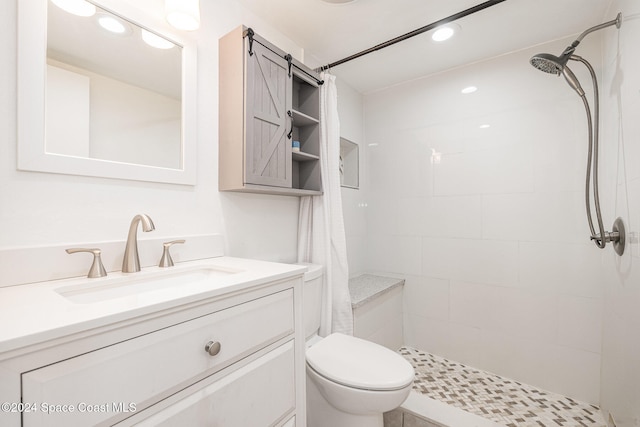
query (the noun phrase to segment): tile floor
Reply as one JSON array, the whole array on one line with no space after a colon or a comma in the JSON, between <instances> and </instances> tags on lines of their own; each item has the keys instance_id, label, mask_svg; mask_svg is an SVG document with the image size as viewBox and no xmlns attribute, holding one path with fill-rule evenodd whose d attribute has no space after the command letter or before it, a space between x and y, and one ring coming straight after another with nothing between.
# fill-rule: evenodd
<instances>
[{"instance_id":1,"label":"tile floor","mask_svg":"<svg viewBox=\"0 0 640 427\"><path fill-rule=\"evenodd\" d=\"M405 346L398 351L414 366L415 372L414 390L429 397L471 413L481 416L506 427L607 427L602 415L596 406L574 400L570 398L538 389L532 386L502 377Z\"/></svg>"}]
</instances>

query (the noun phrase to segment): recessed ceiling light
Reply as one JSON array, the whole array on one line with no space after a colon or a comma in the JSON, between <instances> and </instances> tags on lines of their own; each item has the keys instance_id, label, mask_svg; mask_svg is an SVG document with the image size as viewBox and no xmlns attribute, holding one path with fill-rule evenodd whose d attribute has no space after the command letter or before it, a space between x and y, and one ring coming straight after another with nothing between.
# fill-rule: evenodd
<instances>
[{"instance_id":1,"label":"recessed ceiling light","mask_svg":"<svg viewBox=\"0 0 640 427\"><path fill-rule=\"evenodd\" d=\"M476 92L478 90L477 87L473 86L470 86L463 88L461 91L462 94L468 94Z\"/></svg>"},{"instance_id":2,"label":"recessed ceiling light","mask_svg":"<svg viewBox=\"0 0 640 427\"><path fill-rule=\"evenodd\" d=\"M172 42L166 39L148 31L144 29L141 29L141 36L144 42L151 46L155 48L162 49L169 49L175 46Z\"/></svg>"},{"instance_id":3,"label":"recessed ceiling light","mask_svg":"<svg viewBox=\"0 0 640 427\"><path fill-rule=\"evenodd\" d=\"M482 129L486 129L491 127L490 124L482 124L484 125L480 125L479 128Z\"/></svg>"},{"instance_id":4,"label":"recessed ceiling light","mask_svg":"<svg viewBox=\"0 0 640 427\"><path fill-rule=\"evenodd\" d=\"M448 23L450 24L445 24L439 27L433 32L432 36L432 40L436 42L441 42L447 40L453 36L457 32L460 30L460 26L453 23Z\"/></svg>"},{"instance_id":5,"label":"recessed ceiling light","mask_svg":"<svg viewBox=\"0 0 640 427\"><path fill-rule=\"evenodd\" d=\"M67 12L75 15L80 16L86 17L93 16L96 12L96 6L84 0L52 0L52 3Z\"/></svg>"},{"instance_id":6,"label":"recessed ceiling light","mask_svg":"<svg viewBox=\"0 0 640 427\"><path fill-rule=\"evenodd\" d=\"M127 33L127 28L124 23L120 20L110 15L100 15L98 18L98 22L100 26L109 31L113 33L122 35Z\"/></svg>"}]
</instances>

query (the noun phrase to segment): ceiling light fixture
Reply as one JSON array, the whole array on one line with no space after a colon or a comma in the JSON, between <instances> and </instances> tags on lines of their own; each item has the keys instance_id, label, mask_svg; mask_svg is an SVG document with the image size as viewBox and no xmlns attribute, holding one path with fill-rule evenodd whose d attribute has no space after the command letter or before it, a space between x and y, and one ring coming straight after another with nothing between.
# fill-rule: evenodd
<instances>
[{"instance_id":1,"label":"ceiling light fixture","mask_svg":"<svg viewBox=\"0 0 640 427\"><path fill-rule=\"evenodd\" d=\"M477 87L473 86L470 86L463 88L461 91L462 94L470 94L475 92L479 89Z\"/></svg>"},{"instance_id":2,"label":"ceiling light fixture","mask_svg":"<svg viewBox=\"0 0 640 427\"><path fill-rule=\"evenodd\" d=\"M432 35L432 40L436 42L440 42L445 41L451 38L454 34L460 30L460 28L457 24L449 23L436 28Z\"/></svg>"},{"instance_id":3,"label":"ceiling light fixture","mask_svg":"<svg viewBox=\"0 0 640 427\"><path fill-rule=\"evenodd\" d=\"M54 4L63 10L67 12L78 16L87 17L93 16L96 12L96 6L84 0L51 0L53 4Z\"/></svg>"},{"instance_id":4,"label":"ceiling light fixture","mask_svg":"<svg viewBox=\"0 0 640 427\"><path fill-rule=\"evenodd\" d=\"M162 37L155 34L144 29L141 29L141 36L144 42L151 46L155 48L162 49L169 49L175 46L172 42Z\"/></svg>"},{"instance_id":5,"label":"ceiling light fixture","mask_svg":"<svg viewBox=\"0 0 640 427\"><path fill-rule=\"evenodd\" d=\"M200 15L199 0L165 0L165 16L167 21L174 27L180 30L190 31L197 30L200 25Z\"/></svg>"},{"instance_id":6,"label":"ceiling light fixture","mask_svg":"<svg viewBox=\"0 0 640 427\"><path fill-rule=\"evenodd\" d=\"M124 23L120 20L110 15L100 15L97 20L100 26L110 32L117 34L122 35L128 32L126 27Z\"/></svg>"}]
</instances>

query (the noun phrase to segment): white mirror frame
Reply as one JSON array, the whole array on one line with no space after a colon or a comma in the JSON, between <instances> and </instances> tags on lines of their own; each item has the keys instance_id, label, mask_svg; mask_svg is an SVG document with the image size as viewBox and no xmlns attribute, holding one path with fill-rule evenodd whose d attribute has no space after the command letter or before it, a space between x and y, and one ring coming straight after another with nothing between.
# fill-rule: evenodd
<instances>
[{"instance_id":1,"label":"white mirror frame","mask_svg":"<svg viewBox=\"0 0 640 427\"><path fill-rule=\"evenodd\" d=\"M97 6L124 17L133 22L172 41L182 49L182 169L174 169L47 153L45 147L45 112L47 29L47 0L20 0L18 4L18 98L17 107L18 151L17 168L23 170L144 181L190 185L196 185L196 105L197 63L195 42L186 39L170 29L168 24L162 25L131 5L129 0L90 0Z\"/></svg>"}]
</instances>

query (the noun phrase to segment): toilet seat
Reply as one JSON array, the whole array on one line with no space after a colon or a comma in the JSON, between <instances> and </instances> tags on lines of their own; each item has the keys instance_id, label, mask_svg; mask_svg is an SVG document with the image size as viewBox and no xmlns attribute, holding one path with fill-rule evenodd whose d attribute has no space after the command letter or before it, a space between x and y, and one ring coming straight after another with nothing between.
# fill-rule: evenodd
<instances>
[{"instance_id":1,"label":"toilet seat","mask_svg":"<svg viewBox=\"0 0 640 427\"><path fill-rule=\"evenodd\" d=\"M376 391L386 391L403 389L412 383L414 376L413 367L400 355L380 345L358 338L338 333L333 333L307 349L306 354L307 365L318 374L329 380L345 386L360 389Z\"/></svg>"}]
</instances>

